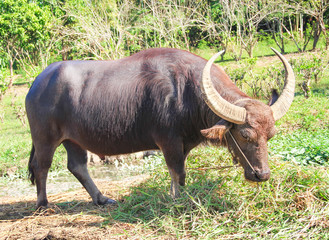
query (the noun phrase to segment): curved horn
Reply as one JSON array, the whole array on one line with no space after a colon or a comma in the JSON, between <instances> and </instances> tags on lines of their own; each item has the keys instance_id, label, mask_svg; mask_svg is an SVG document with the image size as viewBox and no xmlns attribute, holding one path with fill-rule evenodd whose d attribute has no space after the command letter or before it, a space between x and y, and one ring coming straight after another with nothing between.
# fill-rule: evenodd
<instances>
[{"instance_id":1,"label":"curved horn","mask_svg":"<svg viewBox=\"0 0 329 240\"><path fill-rule=\"evenodd\" d=\"M279 57L285 68L286 73L285 80L285 85L281 94L277 101L271 106L271 107L275 121L279 120L279 119L285 115L291 105L294 98L295 82L295 77L292 68L286 58L282 55L276 50L272 48L271 48L278 57Z\"/></svg>"},{"instance_id":2,"label":"curved horn","mask_svg":"<svg viewBox=\"0 0 329 240\"><path fill-rule=\"evenodd\" d=\"M211 80L210 71L212 65L216 58L218 58L225 51L221 51L213 56L207 63L204 68L202 77L201 86L202 95L204 100L211 110L217 115L222 118L226 120L237 124L241 124L245 123L246 119L246 109L235 105L229 102L222 98L215 88Z\"/></svg>"}]
</instances>

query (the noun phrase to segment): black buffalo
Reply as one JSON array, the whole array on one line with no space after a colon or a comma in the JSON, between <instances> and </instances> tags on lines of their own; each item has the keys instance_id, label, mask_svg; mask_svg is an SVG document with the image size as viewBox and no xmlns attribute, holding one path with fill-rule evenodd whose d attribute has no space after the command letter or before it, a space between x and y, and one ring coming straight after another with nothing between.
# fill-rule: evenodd
<instances>
[{"instance_id":1,"label":"black buffalo","mask_svg":"<svg viewBox=\"0 0 329 240\"><path fill-rule=\"evenodd\" d=\"M275 133L274 122L284 115L293 100L294 93L294 78L292 70L287 61L277 52L286 69L287 74L285 87L275 103L271 106L250 98L236 87L222 69L212 64L218 55L208 61L187 51L161 48L145 50L126 58L113 61L68 61L52 63L35 80L26 98L26 110L30 126L33 144L29 162L30 180L37 185L37 207L47 206L46 185L47 174L52 162L53 155L58 145L63 144L67 152L68 160L68 168L87 190L95 204L104 204L116 202L101 194L89 175L87 168L87 150L101 156L123 154L144 150L159 149L163 152L171 177L171 194L176 198L179 193L179 185L185 185L185 160L190 150L208 139L220 139L223 144L229 147L235 161L239 161L245 171L245 177L252 181L266 181L270 176L267 157L267 142Z\"/></svg>"}]
</instances>

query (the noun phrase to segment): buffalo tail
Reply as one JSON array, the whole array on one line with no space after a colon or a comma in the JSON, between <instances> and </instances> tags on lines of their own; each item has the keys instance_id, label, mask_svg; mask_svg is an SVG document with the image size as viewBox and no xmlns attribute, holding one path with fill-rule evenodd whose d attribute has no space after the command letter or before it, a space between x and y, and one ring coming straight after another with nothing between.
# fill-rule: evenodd
<instances>
[{"instance_id":1,"label":"buffalo tail","mask_svg":"<svg viewBox=\"0 0 329 240\"><path fill-rule=\"evenodd\" d=\"M28 169L29 173L28 175L30 180L33 185L35 184L35 177L34 172L32 166L32 161L34 156L35 150L34 144L33 146L32 144L31 154L30 152L30 157L28 165Z\"/></svg>"}]
</instances>

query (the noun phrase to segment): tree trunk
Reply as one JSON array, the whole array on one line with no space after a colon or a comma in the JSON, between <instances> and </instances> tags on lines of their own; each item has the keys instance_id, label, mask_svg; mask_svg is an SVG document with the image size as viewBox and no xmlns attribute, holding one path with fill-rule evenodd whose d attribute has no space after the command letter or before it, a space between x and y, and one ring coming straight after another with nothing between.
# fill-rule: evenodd
<instances>
[{"instance_id":1,"label":"tree trunk","mask_svg":"<svg viewBox=\"0 0 329 240\"><path fill-rule=\"evenodd\" d=\"M14 75L13 68L13 60L11 59L9 60L10 74L10 78L8 86L9 89L13 84Z\"/></svg>"},{"instance_id":2,"label":"tree trunk","mask_svg":"<svg viewBox=\"0 0 329 240\"><path fill-rule=\"evenodd\" d=\"M303 33L304 34L303 30L304 32L303 25L303 14L301 13L299 13L300 21L299 20L300 24L300 29L299 27L300 35L301 39L305 38L304 37Z\"/></svg>"},{"instance_id":3,"label":"tree trunk","mask_svg":"<svg viewBox=\"0 0 329 240\"><path fill-rule=\"evenodd\" d=\"M321 32L320 24L318 20L316 20L316 22L314 24L314 33L313 38L314 38L313 42L313 46L312 50L315 50L322 31Z\"/></svg>"}]
</instances>

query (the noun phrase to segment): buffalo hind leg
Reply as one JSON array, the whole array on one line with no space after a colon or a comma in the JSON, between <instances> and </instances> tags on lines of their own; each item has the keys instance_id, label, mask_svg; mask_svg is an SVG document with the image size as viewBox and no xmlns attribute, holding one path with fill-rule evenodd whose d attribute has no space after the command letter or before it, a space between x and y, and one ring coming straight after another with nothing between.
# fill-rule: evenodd
<instances>
[{"instance_id":1,"label":"buffalo hind leg","mask_svg":"<svg viewBox=\"0 0 329 240\"><path fill-rule=\"evenodd\" d=\"M171 143L165 144L161 146L166 162L171 178L171 185L170 192L171 196L175 199L180 197L180 186L185 186L185 179L186 175L185 168L185 160L187 155L188 154L184 152L184 149L183 144L179 142L179 143L176 144L172 142Z\"/></svg>"},{"instance_id":2,"label":"buffalo hind leg","mask_svg":"<svg viewBox=\"0 0 329 240\"><path fill-rule=\"evenodd\" d=\"M87 166L87 151L83 149L78 145L66 139L63 144L67 152L68 160L68 168L71 173L76 177L88 192L92 199L94 204L102 205L107 204L115 204L116 201L108 198L103 195L99 190L91 178L88 171Z\"/></svg>"},{"instance_id":3,"label":"buffalo hind leg","mask_svg":"<svg viewBox=\"0 0 329 240\"><path fill-rule=\"evenodd\" d=\"M37 192L37 203L36 205L37 209L41 207L47 207L48 203L46 191L46 183L49 169L51 165L53 156L56 147L49 147L49 145L46 146L38 144L33 146L31 153L29 165L29 169L32 183L36 182Z\"/></svg>"}]
</instances>

